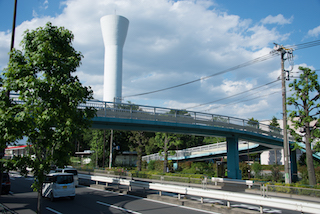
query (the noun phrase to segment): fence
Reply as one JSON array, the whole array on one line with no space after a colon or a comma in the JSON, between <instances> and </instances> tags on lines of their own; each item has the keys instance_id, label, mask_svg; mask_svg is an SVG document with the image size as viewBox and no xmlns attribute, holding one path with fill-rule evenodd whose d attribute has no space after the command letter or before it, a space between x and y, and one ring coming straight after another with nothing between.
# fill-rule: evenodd
<instances>
[{"instance_id":1,"label":"fence","mask_svg":"<svg viewBox=\"0 0 320 214\"><path fill-rule=\"evenodd\" d=\"M320 203L306 202L300 200L296 200L283 198L272 198L248 194L218 190L209 189L205 188L198 188L194 187L182 186L175 184L165 184L154 182L150 183L150 182L137 181L130 179L126 179L118 177L110 177L90 175L80 175L79 173L79 178L85 179L89 179L98 182L103 182L116 184L120 185L124 185L128 186L130 192L136 187L155 190L159 191L159 196L163 192L175 193L178 194L178 199L181 199L180 194L184 195L197 196L201 198L201 202L203 203L203 198L213 198L227 201L228 206L230 206L230 201L246 203L260 206L260 213L263 213L263 206L273 207L275 208L292 210L302 212L315 213L319 213L320 207Z\"/></svg>"}]
</instances>

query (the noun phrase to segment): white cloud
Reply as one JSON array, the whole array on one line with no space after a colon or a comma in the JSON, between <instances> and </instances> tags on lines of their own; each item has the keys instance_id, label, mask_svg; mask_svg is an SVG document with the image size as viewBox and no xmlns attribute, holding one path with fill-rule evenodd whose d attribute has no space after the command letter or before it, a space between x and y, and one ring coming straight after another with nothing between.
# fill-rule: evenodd
<instances>
[{"instance_id":1,"label":"white cloud","mask_svg":"<svg viewBox=\"0 0 320 214\"><path fill-rule=\"evenodd\" d=\"M95 99L103 99L103 67L104 49L100 26L100 18L105 15L117 13L128 18L130 23L127 38L124 46L123 71L123 96L152 91L184 83L220 72L269 53L273 46L272 42L286 40L290 34L281 34L274 28L269 28L253 21L248 19L243 19L239 16L218 11L211 1L206 1L132 0L96 0L94 4L90 1L84 0L67 0L63 3L64 8L62 13L52 17L35 18L24 22L17 27L16 40L21 42L21 35L25 29L34 29L43 25L50 20L54 25L63 26L72 31L75 37L74 43L75 49L82 52L84 58L77 74L84 85L90 85L94 91ZM184 108L216 100L241 91L249 89L274 80L274 75L269 76L271 72L277 70L279 66L279 59L262 62L246 67L215 76L211 78L173 89L144 96L128 97L126 99L138 104L165 106L172 108ZM272 98L266 97L259 101L254 101L234 106L209 110L211 112L248 118L257 115L260 110L265 114L266 104ZM275 17L269 16L261 22L284 24L291 23L293 17L285 19L281 14ZM0 32L0 48L2 53L9 40L9 32ZM0 68L4 67L7 60L0 55ZM266 115L258 115L264 118L271 119ZM207 109L211 106L203 106L202 109Z\"/></svg>"},{"instance_id":2,"label":"white cloud","mask_svg":"<svg viewBox=\"0 0 320 214\"><path fill-rule=\"evenodd\" d=\"M308 36L313 37L318 37L320 34L320 24L319 26L313 29L308 31Z\"/></svg>"},{"instance_id":3,"label":"white cloud","mask_svg":"<svg viewBox=\"0 0 320 214\"><path fill-rule=\"evenodd\" d=\"M294 18L292 15L289 19L283 18L285 17L281 14L276 15L278 16L274 16L270 15L260 21L264 24L277 24L282 25L287 24L291 24Z\"/></svg>"},{"instance_id":4,"label":"white cloud","mask_svg":"<svg viewBox=\"0 0 320 214\"><path fill-rule=\"evenodd\" d=\"M221 87L224 92L228 95L230 96L231 95L253 88L253 84L249 83L246 81L233 81L225 80L224 79L223 84Z\"/></svg>"},{"instance_id":5,"label":"white cloud","mask_svg":"<svg viewBox=\"0 0 320 214\"><path fill-rule=\"evenodd\" d=\"M46 9L44 10L48 9L49 2L47 1L49 0L45 0L43 3L43 9Z\"/></svg>"}]
</instances>

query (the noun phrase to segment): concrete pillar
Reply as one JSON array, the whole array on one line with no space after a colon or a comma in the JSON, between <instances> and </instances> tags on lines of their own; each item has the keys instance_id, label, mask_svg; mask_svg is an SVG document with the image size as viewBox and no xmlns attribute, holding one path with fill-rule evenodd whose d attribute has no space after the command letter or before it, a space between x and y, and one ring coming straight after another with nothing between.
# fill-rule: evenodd
<instances>
[{"instance_id":1,"label":"concrete pillar","mask_svg":"<svg viewBox=\"0 0 320 214\"><path fill-rule=\"evenodd\" d=\"M290 153L291 167L291 174L292 182L297 182L298 180L298 176L297 163L297 159L296 150L294 150L294 151L290 149Z\"/></svg>"},{"instance_id":2,"label":"concrete pillar","mask_svg":"<svg viewBox=\"0 0 320 214\"><path fill-rule=\"evenodd\" d=\"M228 137L226 138L227 144L227 162L228 178L235 179L241 179L241 173L239 167L239 157L238 142L238 138L236 137Z\"/></svg>"}]
</instances>

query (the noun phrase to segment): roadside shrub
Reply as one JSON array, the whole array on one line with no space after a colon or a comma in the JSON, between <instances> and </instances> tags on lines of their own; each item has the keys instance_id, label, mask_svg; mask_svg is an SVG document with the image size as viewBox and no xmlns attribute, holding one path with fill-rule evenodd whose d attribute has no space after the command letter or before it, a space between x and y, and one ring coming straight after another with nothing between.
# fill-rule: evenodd
<instances>
[{"instance_id":1,"label":"roadside shrub","mask_svg":"<svg viewBox=\"0 0 320 214\"><path fill-rule=\"evenodd\" d=\"M147 161L142 161L141 166L142 170L146 170L148 166L148 165Z\"/></svg>"},{"instance_id":2,"label":"roadside shrub","mask_svg":"<svg viewBox=\"0 0 320 214\"><path fill-rule=\"evenodd\" d=\"M150 162L149 160L148 167L147 166L148 170L155 171L162 171L163 169L163 161L157 160L151 160Z\"/></svg>"},{"instance_id":3,"label":"roadside shrub","mask_svg":"<svg viewBox=\"0 0 320 214\"><path fill-rule=\"evenodd\" d=\"M262 178L261 174L262 168L261 164L258 162L254 162L251 167L254 172L255 177L254 175L254 177L259 179Z\"/></svg>"},{"instance_id":4,"label":"roadside shrub","mask_svg":"<svg viewBox=\"0 0 320 214\"><path fill-rule=\"evenodd\" d=\"M206 175L210 177L216 176L215 175L216 167L214 163L200 162L193 162L189 161L187 162L179 162L179 168L180 168L179 172L183 174L195 174Z\"/></svg>"},{"instance_id":5,"label":"roadside shrub","mask_svg":"<svg viewBox=\"0 0 320 214\"><path fill-rule=\"evenodd\" d=\"M241 171L242 179L245 180L249 178L248 176L249 174L249 170L251 169L249 165L248 164L244 162L240 162L239 165L239 167Z\"/></svg>"},{"instance_id":6,"label":"roadside shrub","mask_svg":"<svg viewBox=\"0 0 320 214\"><path fill-rule=\"evenodd\" d=\"M271 180L273 181L280 182L284 179L282 179L282 174L281 174L279 165L272 165L273 167L271 169L271 176L272 174Z\"/></svg>"}]
</instances>

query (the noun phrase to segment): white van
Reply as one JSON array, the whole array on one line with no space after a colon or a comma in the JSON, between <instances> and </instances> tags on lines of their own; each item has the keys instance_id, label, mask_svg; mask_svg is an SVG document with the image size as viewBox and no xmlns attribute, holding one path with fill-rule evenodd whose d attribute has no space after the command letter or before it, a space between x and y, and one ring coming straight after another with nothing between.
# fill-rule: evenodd
<instances>
[{"instance_id":1,"label":"white van","mask_svg":"<svg viewBox=\"0 0 320 214\"><path fill-rule=\"evenodd\" d=\"M46 176L44 184L43 182L42 191L42 196L50 198L51 201L54 201L54 199L62 197L70 197L71 200L73 200L75 196L75 186L73 178L73 174L69 173L51 173L47 175Z\"/></svg>"},{"instance_id":2,"label":"white van","mask_svg":"<svg viewBox=\"0 0 320 214\"><path fill-rule=\"evenodd\" d=\"M74 180L75 186L76 188L79 184L78 173L77 169L70 167L66 167L63 169L58 168L57 167L56 172L67 173L72 173L74 176Z\"/></svg>"}]
</instances>

